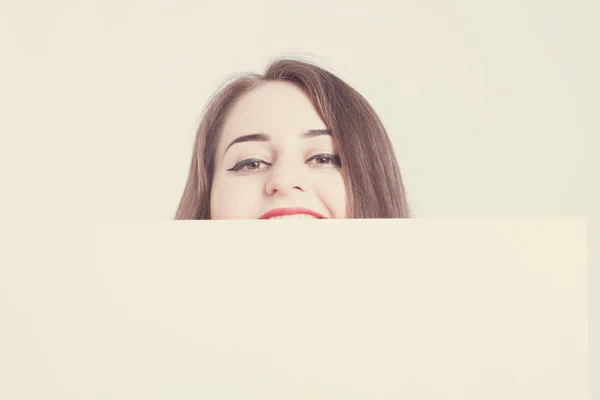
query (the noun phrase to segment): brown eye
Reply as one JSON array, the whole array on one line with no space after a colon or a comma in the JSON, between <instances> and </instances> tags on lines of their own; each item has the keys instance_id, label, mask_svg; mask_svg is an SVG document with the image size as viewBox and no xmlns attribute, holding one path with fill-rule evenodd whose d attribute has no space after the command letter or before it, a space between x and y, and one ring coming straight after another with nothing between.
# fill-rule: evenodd
<instances>
[{"instance_id":1,"label":"brown eye","mask_svg":"<svg viewBox=\"0 0 600 400\"><path fill-rule=\"evenodd\" d=\"M252 170L257 169L260 167L260 163L256 161L254 161L246 165L246 167L248 170Z\"/></svg>"},{"instance_id":2,"label":"brown eye","mask_svg":"<svg viewBox=\"0 0 600 400\"><path fill-rule=\"evenodd\" d=\"M307 163L312 163L321 166L341 166L341 163L339 157L335 155L329 154L319 154L314 156L313 156L307 160Z\"/></svg>"},{"instance_id":3,"label":"brown eye","mask_svg":"<svg viewBox=\"0 0 600 400\"><path fill-rule=\"evenodd\" d=\"M271 164L259 159L249 159L238 162L234 167L227 170L233 172L251 172L258 171L265 168L269 167ZM264 164L264 168L260 166Z\"/></svg>"}]
</instances>

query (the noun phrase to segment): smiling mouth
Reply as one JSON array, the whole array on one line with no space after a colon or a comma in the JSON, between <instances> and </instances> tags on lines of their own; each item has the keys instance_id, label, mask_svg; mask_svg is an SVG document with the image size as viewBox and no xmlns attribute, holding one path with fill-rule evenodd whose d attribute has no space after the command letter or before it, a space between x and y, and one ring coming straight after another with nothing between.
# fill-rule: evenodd
<instances>
[{"instance_id":1,"label":"smiling mouth","mask_svg":"<svg viewBox=\"0 0 600 400\"><path fill-rule=\"evenodd\" d=\"M280 219L296 219L300 220L315 219L327 219L324 215L309 209L296 207L294 208L280 208L271 210L259 217L259 219L273 219L271 220Z\"/></svg>"},{"instance_id":2,"label":"smiling mouth","mask_svg":"<svg viewBox=\"0 0 600 400\"><path fill-rule=\"evenodd\" d=\"M268 218L270 220L300 220L317 219L321 219L314 216L307 214L296 214L294 215L276 216Z\"/></svg>"}]
</instances>

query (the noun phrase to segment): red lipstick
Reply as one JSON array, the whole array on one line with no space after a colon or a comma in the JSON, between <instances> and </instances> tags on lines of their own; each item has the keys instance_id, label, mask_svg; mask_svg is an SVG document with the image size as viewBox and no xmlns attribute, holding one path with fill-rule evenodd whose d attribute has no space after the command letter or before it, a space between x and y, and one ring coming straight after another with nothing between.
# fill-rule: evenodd
<instances>
[{"instance_id":1,"label":"red lipstick","mask_svg":"<svg viewBox=\"0 0 600 400\"><path fill-rule=\"evenodd\" d=\"M281 208L273 209L260 216L259 219L267 219L278 216L294 215L301 214L305 214L313 216L319 219L325 219L327 218L323 215L310 209L298 207L294 207L292 208Z\"/></svg>"}]
</instances>

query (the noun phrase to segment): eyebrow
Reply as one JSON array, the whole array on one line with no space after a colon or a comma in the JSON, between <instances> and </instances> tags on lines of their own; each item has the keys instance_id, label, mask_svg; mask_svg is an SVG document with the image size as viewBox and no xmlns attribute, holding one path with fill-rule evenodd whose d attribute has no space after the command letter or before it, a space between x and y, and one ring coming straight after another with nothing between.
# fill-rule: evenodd
<instances>
[{"instance_id":1,"label":"eyebrow","mask_svg":"<svg viewBox=\"0 0 600 400\"><path fill-rule=\"evenodd\" d=\"M253 134L243 135L238 137L231 142L227 147L224 153L225 154L229 148L235 144L240 143L253 141L258 142L267 142L272 140L270 136L266 134L262 133L255 133ZM312 138L324 135L332 136L331 130L327 129L313 129L302 132L299 137L302 139Z\"/></svg>"}]
</instances>

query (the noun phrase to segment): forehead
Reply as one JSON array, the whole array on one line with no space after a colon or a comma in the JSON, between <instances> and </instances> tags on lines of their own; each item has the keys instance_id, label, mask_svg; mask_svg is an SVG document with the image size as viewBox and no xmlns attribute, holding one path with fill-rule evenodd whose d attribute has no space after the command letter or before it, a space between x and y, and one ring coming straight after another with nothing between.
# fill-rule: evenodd
<instances>
[{"instance_id":1,"label":"forehead","mask_svg":"<svg viewBox=\"0 0 600 400\"><path fill-rule=\"evenodd\" d=\"M245 94L239 99L229 114L225 122L222 133L224 141L230 140L240 135L260 132L268 134L276 139L282 136L295 135L308 129L322 129L326 128L316 109L304 91L298 86L291 82L267 82Z\"/></svg>"}]
</instances>

